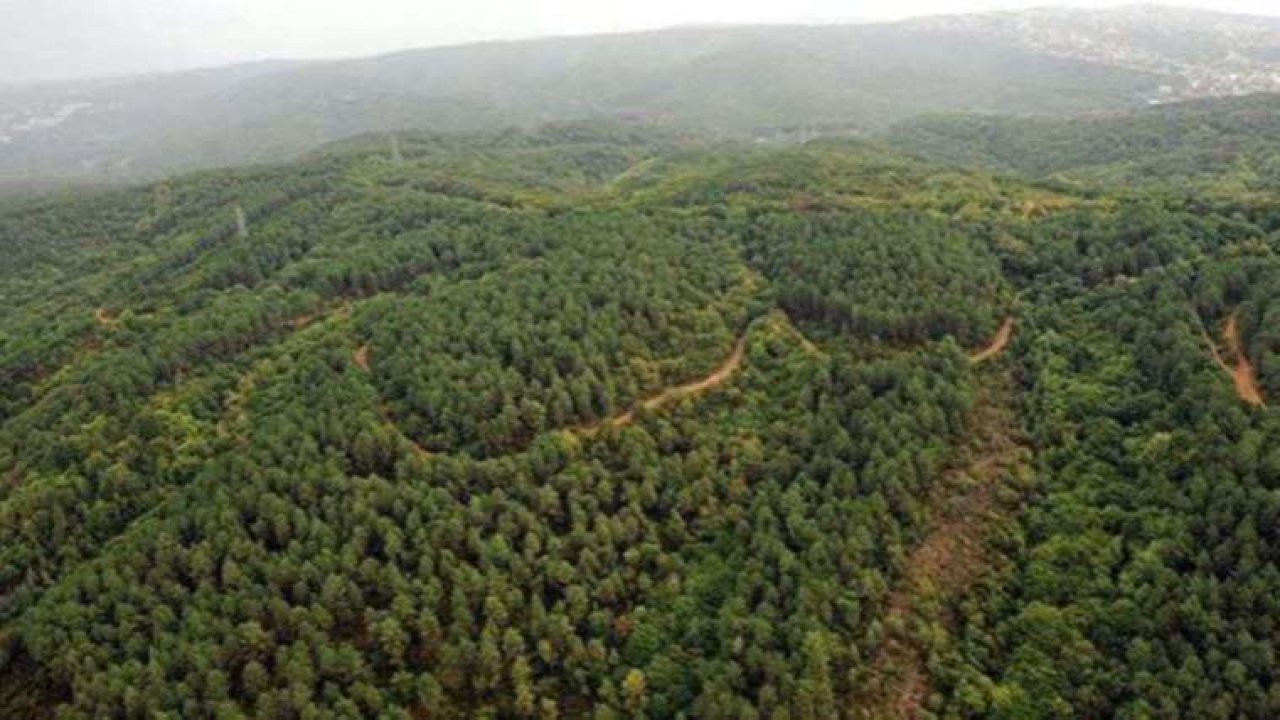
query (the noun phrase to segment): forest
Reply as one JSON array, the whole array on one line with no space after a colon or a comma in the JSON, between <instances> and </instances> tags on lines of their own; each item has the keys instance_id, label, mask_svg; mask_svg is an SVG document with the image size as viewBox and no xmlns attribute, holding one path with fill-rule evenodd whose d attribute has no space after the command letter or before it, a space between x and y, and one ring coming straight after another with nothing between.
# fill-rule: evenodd
<instances>
[{"instance_id":1,"label":"forest","mask_svg":"<svg viewBox=\"0 0 1280 720\"><path fill-rule=\"evenodd\" d=\"M1088 125L1043 128L1012 119L932 119L881 142L830 138L785 145L750 144L625 124L574 124L479 135L367 134L290 164L187 174L140 187L9 200L0 211L0 717L28 718L769 718L1270 718L1280 715L1280 417L1280 201L1265 192L1193 192L1209 185L1105 181L1101 176L1048 177L1086 166L1123 167L1161 114L1146 109L1108 126L1106 149ZM990 122L1042 153L1037 160L984 159L971 123ZM1182 142L1213 141L1224 156L1261 140L1265 127L1220 121L1214 135L1189 130ZM1195 164L1196 181L1228 187L1241 165ZM1271 99L1225 100L1218 117L1243 117Z\"/></svg>"},{"instance_id":2,"label":"forest","mask_svg":"<svg viewBox=\"0 0 1280 720\"><path fill-rule=\"evenodd\" d=\"M1237 97L1157 105L1136 112L1032 117L964 114L939 114L910 118L895 125L887 135L888 143L897 149L929 159L964 166L977 166L1068 183L1078 190L1101 189L1117 193L1133 187L1179 193L1212 194L1226 199L1273 193L1280 187L1280 156L1275 149L1280 136L1280 94L1256 94Z\"/></svg>"}]
</instances>

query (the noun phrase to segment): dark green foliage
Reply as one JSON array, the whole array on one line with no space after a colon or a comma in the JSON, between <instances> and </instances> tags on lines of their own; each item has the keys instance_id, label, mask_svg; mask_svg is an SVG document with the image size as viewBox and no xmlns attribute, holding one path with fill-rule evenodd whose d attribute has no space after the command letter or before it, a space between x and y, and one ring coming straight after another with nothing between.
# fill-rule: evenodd
<instances>
[{"instance_id":1,"label":"dark green foliage","mask_svg":"<svg viewBox=\"0 0 1280 720\"><path fill-rule=\"evenodd\" d=\"M1248 351L1264 358L1274 334L1265 323L1275 274L1275 237L1247 220L1270 215L1266 205L1225 222L1211 212L1194 216L1174 203L1096 217L1085 232L1046 233L1032 240L1053 253L1054 263L1028 280L1027 291L1041 298L1024 322L1036 334L1024 353L1025 416L1038 450L1039 495L1021 522L1020 538L1007 548L1018 563L1007 585L988 587L980 601L969 605L951 646L938 649L945 717L1271 717L1280 711L1280 668L1275 659L1275 583L1279 581L1280 423L1272 410L1251 408L1232 392L1231 378L1213 361L1210 342L1222 346L1221 322L1238 310ZM1133 265L1135 247L1152 255Z\"/></svg>"},{"instance_id":2,"label":"dark green foliage","mask_svg":"<svg viewBox=\"0 0 1280 720\"><path fill-rule=\"evenodd\" d=\"M942 717L1271 717L1280 712L1275 589L1280 583L1280 428L1274 410L1242 404L1206 342L1233 313L1267 391L1280 390L1276 246L1279 212L1270 202L1072 195L970 172L941 170L852 142L822 142L775 152L584 127L455 139L433 136L368 137L295 166L198 175L113 195L15 205L0 212L0 291L9 302L0 330L0 715L57 711L67 718L627 717L828 718L849 713L884 642L890 601L978 415L971 411L991 372L1012 374L1036 457L1023 513L1005 518L998 542L1009 569L946 609L954 621L920 632L933 691L924 703ZM966 358L1011 314L1019 333L1004 357L976 367Z\"/></svg>"},{"instance_id":3,"label":"dark green foliage","mask_svg":"<svg viewBox=\"0 0 1280 720\"><path fill-rule=\"evenodd\" d=\"M1280 96L1264 94L1245 97L1171 104L1123 115L1107 114L1080 117L1032 118L952 115L912 119L896 126L888 135L892 146L939 161L1019 172L1038 177L1055 177L1117 189L1139 186L1186 191L1212 191L1223 196L1238 196L1246 192L1275 192L1280 189Z\"/></svg>"},{"instance_id":4,"label":"dark green foliage","mask_svg":"<svg viewBox=\"0 0 1280 720\"><path fill-rule=\"evenodd\" d=\"M777 284L779 302L793 318L810 321L859 336L910 344L951 335L976 346L990 337L998 321L994 316L1002 281L999 266L980 236L928 214L870 210L845 214L774 214L754 216L743 238L763 273Z\"/></svg>"},{"instance_id":5,"label":"dark green foliage","mask_svg":"<svg viewBox=\"0 0 1280 720\"><path fill-rule=\"evenodd\" d=\"M425 294L380 298L363 307L356 323L369 338L377 379L403 429L432 450L457 449L487 455L518 449L543 431L602 420L667 386L707 374L720 360L745 324L753 290L732 245L722 231L706 223L659 223L638 215L600 215L542 222L532 231L557 239L555 250Z\"/></svg>"},{"instance_id":6,"label":"dark green foliage","mask_svg":"<svg viewBox=\"0 0 1280 720\"><path fill-rule=\"evenodd\" d=\"M967 361L950 334L974 345L990 330L1005 292L981 227L950 228L926 213L859 212L879 172L902 174L892 192L931 204L923 168L853 144L755 157L754 172L780 178L810 158L823 158L822 175L736 188L732 210L713 192L660 202L690 184L714 183L721 151L608 130L553 128L539 134L453 139L403 134L394 157L373 137L294 167L194 176L118 195L14 209L6 240L15 257L0 283L22 298L0 324L0 368L11 378L0 433L0 617L7 640L0 671L8 688L38 675L42 695L17 694L8 709L60 702L68 718L165 713L185 717L403 717L428 710L444 716L579 716L588 711L729 717L804 708L817 718L854 690L856 671L878 641L875 624L906 547L922 532L920 503L964 426L972 390ZM837 315L796 313L822 336L840 337L828 354L802 343L774 300L794 311L802 286L789 261L814 271L815 302L866 309L883 300L886 344ZM722 386L646 409L643 402L718 369L742 339L743 364L723 370ZM821 192L838 213L789 219L777 203ZM1017 189L982 186L971 197L990 207L1015 207ZM897 269L888 284L870 284L870 272L887 254ZM955 282L953 291L928 303L923 289Z\"/></svg>"}]
</instances>

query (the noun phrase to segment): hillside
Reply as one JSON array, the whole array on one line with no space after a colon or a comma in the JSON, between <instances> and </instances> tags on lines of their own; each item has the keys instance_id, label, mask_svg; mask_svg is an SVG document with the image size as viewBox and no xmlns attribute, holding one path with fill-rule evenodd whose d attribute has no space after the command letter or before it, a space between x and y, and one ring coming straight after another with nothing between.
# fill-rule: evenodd
<instances>
[{"instance_id":1,"label":"hillside","mask_svg":"<svg viewBox=\"0 0 1280 720\"><path fill-rule=\"evenodd\" d=\"M1049 10L945 16L885 24L814 26L692 27L638 33L481 44L411 51L378 57L320 62L269 62L166 75L0 88L0 191L153 180L177 171L291 160L330 142L369 132L421 129L448 132L533 128L549 122L616 120L736 137L795 141L821 133L874 133L923 113L972 113L1047 116L1131 110L1151 103L1280 91L1280 24L1264 18L1135 5L1117 10Z\"/></svg>"},{"instance_id":2,"label":"hillside","mask_svg":"<svg viewBox=\"0 0 1280 720\"><path fill-rule=\"evenodd\" d=\"M1060 118L1025 118L983 115L951 115L916 118L896 125L887 135L887 142L900 150L945 163L983 167L1041 178L1054 177L1088 185L1115 188L1138 186L1207 191L1227 196L1243 193L1273 193L1280 189L1280 95L1262 94L1245 97L1197 101L1153 107L1125 114L1102 114Z\"/></svg>"},{"instance_id":3,"label":"hillside","mask_svg":"<svg viewBox=\"0 0 1280 720\"><path fill-rule=\"evenodd\" d=\"M1280 415L1240 399L1219 362L1249 359L1264 397L1279 393L1280 206L1265 198L1188 202L1160 194L1055 191L981 171L943 168L859 142L826 140L781 149L605 124L495 134L363 136L293 164L182 176L137 189L13 203L0 210L0 577L0 716L61 717L869 717L932 712L944 717L1272 717L1280 710L1274 624L1280 577Z\"/></svg>"},{"instance_id":4,"label":"hillside","mask_svg":"<svg viewBox=\"0 0 1280 720\"><path fill-rule=\"evenodd\" d=\"M644 33L485 44L407 52L375 58L301 64L263 64L165 76L0 90L0 188L30 182L150 180L178 170L293 159L326 143L362 133L389 130L480 131L591 119L625 120L730 135L763 136L820 130L868 132L925 111L1060 113L1136 106L1157 95L1159 86L1172 80L1164 75L1057 56L1022 47L1012 40L957 27L907 24L814 27L685 28Z\"/></svg>"},{"instance_id":5,"label":"hillside","mask_svg":"<svg viewBox=\"0 0 1280 720\"><path fill-rule=\"evenodd\" d=\"M1136 4L1107 9L1040 8L1025 11L926 18L916 24L972 33L978 37L1003 40L1030 52L1162 75L1170 80L1159 89L1159 100L1165 101L1280 91L1280 21L1273 17L1240 15L1155 4Z\"/></svg>"}]
</instances>

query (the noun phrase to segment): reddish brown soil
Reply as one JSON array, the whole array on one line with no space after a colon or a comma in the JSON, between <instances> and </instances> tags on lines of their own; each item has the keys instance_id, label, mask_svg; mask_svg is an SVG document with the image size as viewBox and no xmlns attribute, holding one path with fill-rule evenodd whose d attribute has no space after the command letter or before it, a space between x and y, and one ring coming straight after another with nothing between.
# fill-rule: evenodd
<instances>
[{"instance_id":1,"label":"reddish brown soil","mask_svg":"<svg viewBox=\"0 0 1280 720\"><path fill-rule=\"evenodd\" d=\"M1256 369L1247 354L1239 331L1237 311L1230 316L1224 325L1223 337L1229 352L1235 357L1235 367L1229 370L1232 375L1237 394L1246 403L1255 407L1266 407L1266 402L1258 382Z\"/></svg>"},{"instance_id":2,"label":"reddish brown soil","mask_svg":"<svg viewBox=\"0 0 1280 720\"><path fill-rule=\"evenodd\" d=\"M1221 333L1227 351L1234 363L1228 361L1217 344L1205 329L1201 327L1203 337L1214 361L1221 369L1232 377L1236 392L1242 401L1254 407L1266 407L1265 398L1258 383L1256 369L1246 354L1238 326L1238 311L1233 313L1224 321Z\"/></svg>"},{"instance_id":3,"label":"reddish brown soil","mask_svg":"<svg viewBox=\"0 0 1280 720\"><path fill-rule=\"evenodd\" d=\"M957 462L927 501L934 520L924 539L910 554L904 575L889 596L885 618L886 637L874 658L863 688L856 697L853 717L875 720L922 718L931 683L926 666L925 648L911 636L909 628L914 620L947 621L945 617L930 617L928 608L964 596L984 574L991 570L995 557L986 540L1006 510L997 497L1003 474L1024 461L1025 452L1016 437L1016 422L1006 395L1011 391L1004 387L985 390L972 415L973 438L957 456Z\"/></svg>"},{"instance_id":4,"label":"reddish brown soil","mask_svg":"<svg viewBox=\"0 0 1280 720\"><path fill-rule=\"evenodd\" d=\"M613 417L578 429L585 434L592 434L606 425L614 427L624 426L633 422L639 409L656 410L680 399L712 390L727 381L740 367L745 354L746 342L746 335L742 334L736 342L731 352L713 372L702 379L666 389L659 393L638 403L635 407Z\"/></svg>"}]
</instances>

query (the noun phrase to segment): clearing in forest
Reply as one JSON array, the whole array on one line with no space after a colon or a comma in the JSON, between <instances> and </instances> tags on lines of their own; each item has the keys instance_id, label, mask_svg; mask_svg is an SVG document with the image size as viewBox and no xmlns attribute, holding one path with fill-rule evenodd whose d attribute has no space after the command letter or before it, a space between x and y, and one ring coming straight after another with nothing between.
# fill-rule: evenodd
<instances>
[{"instance_id":1,"label":"clearing in forest","mask_svg":"<svg viewBox=\"0 0 1280 720\"><path fill-rule=\"evenodd\" d=\"M1235 367L1231 371L1238 396L1247 404L1257 407L1265 407L1266 405L1257 377L1256 369L1246 353L1238 325L1238 310L1229 317L1224 326L1223 337L1229 351L1235 357Z\"/></svg>"},{"instance_id":2,"label":"clearing in forest","mask_svg":"<svg viewBox=\"0 0 1280 720\"><path fill-rule=\"evenodd\" d=\"M1005 350L1013 335L1015 320L1010 316L1005 319L990 343L986 348L970 356L970 363L978 364L997 356Z\"/></svg>"},{"instance_id":3,"label":"clearing in forest","mask_svg":"<svg viewBox=\"0 0 1280 720\"><path fill-rule=\"evenodd\" d=\"M1228 374L1232 376L1236 392L1242 401L1254 407L1266 407L1266 402L1257 379L1256 368L1248 357L1239 331L1238 310L1230 315L1224 323L1221 334L1228 352L1234 360L1234 366L1224 357L1217 344L1202 327L1202 332L1214 362Z\"/></svg>"},{"instance_id":4,"label":"clearing in forest","mask_svg":"<svg viewBox=\"0 0 1280 720\"><path fill-rule=\"evenodd\" d=\"M369 358L370 352L370 346L366 343L357 349L353 356L353 362L363 371L367 373L370 372L370 362Z\"/></svg>"},{"instance_id":5,"label":"clearing in forest","mask_svg":"<svg viewBox=\"0 0 1280 720\"><path fill-rule=\"evenodd\" d=\"M317 311L303 314L287 320L286 324L296 330L304 329L317 321L331 317L349 318L352 311L352 301L348 299L343 301L341 305L330 304L322 307Z\"/></svg>"},{"instance_id":6,"label":"clearing in forest","mask_svg":"<svg viewBox=\"0 0 1280 720\"><path fill-rule=\"evenodd\" d=\"M854 700L853 718L911 720L922 717L931 685L926 666L926 649L910 630L917 620L926 623L948 620L938 609L965 595L985 573L991 572L997 559L988 545L988 537L1007 511L997 495L1005 474L1025 465L1026 452L1019 439L1018 423L1012 405L1010 381L1003 378L990 380L982 390L971 417L973 435L959 452L955 462L926 502L933 522L922 542L911 552L904 574L890 595L884 622L886 635L872 662L864 685Z\"/></svg>"}]
</instances>

